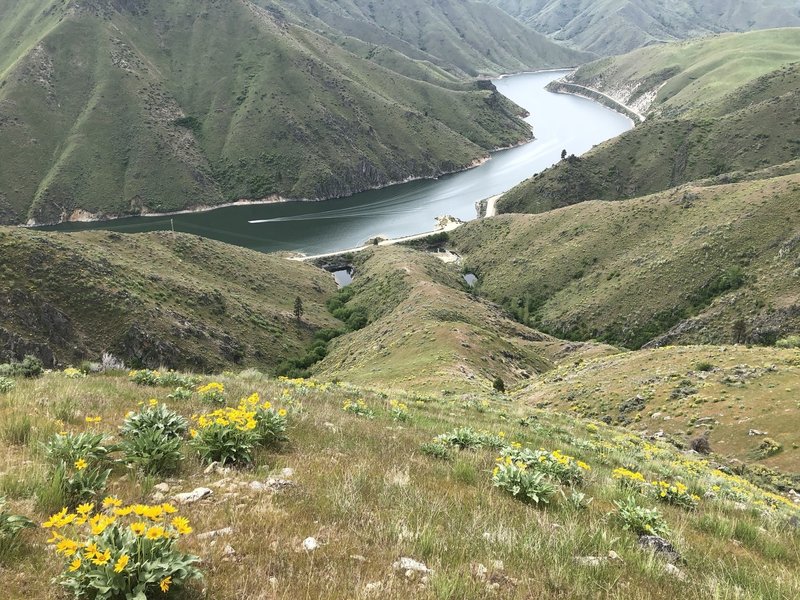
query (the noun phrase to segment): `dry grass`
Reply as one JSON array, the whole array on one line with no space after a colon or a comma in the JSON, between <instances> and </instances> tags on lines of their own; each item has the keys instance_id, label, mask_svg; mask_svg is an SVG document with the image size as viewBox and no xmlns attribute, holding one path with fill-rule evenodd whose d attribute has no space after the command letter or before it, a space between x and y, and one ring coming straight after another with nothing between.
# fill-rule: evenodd
<instances>
[{"instance_id":1,"label":"dry grass","mask_svg":"<svg viewBox=\"0 0 800 600\"><path fill-rule=\"evenodd\" d=\"M619 431L601 426L596 434L584 421L537 412L523 426L517 406L477 397L423 398L340 386L304 388L246 373L242 376L220 376L231 404L255 390L278 406L292 406L288 444L278 451L259 453L254 468L209 475L189 452L177 477L168 481L173 493L204 485L215 490L210 499L182 508L197 533L231 527L234 534L211 541L188 536L184 548L203 557L206 590L195 589L190 597L259 599L360 598L480 599L488 596L487 583L475 574L479 564L486 565L497 598L791 598L800 594L798 534L786 524L790 511L764 517L751 508L741 511L728 502L703 500L697 512L660 506L687 563L680 565L688 579L684 582L665 572L663 562L637 549L635 537L622 529L610 515L625 493L609 477L611 468L625 462L652 476L673 468L673 452L662 448L651 459L623 444L608 453L591 446L603 440L620 445ZM91 426L113 435L125 412L152 397L164 400L167 389L137 387L122 376L97 376L75 381L51 373L37 381L21 381L13 392L0 398L0 420L28 413L34 422L28 446L0 445L6 459L0 494L9 494L12 509L39 521L49 516L38 510L33 497L43 484L44 463L35 441L62 427L74 432L85 428L84 416L102 416L102 423ZM582 491L595 499L586 510L576 509L559 496L543 510L527 506L491 487L490 474L496 452L485 450L459 452L452 463L425 456L418 447L436 435L462 425L495 432L534 448L560 449L592 464L593 470ZM0 570L3 598L59 598L59 592L49 581L60 565L44 546L44 530L27 533L22 554ZM107 490L128 502L147 501L155 480L142 479L117 466ZM293 468L295 486L278 493L254 492L246 486L288 467ZM402 556L415 557L435 571L425 582L393 570L392 563ZM388 418L390 398L400 398L409 404L413 421L400 424ZM372 420L343 412L342 401L361 397L377 414ZM68 397L74 400L76 421L66 425L56 422L54 407ZM623 559L591 567L576 565L575 556L606 556L613 549ZM187 417L203 409L196 397L186 402L165 401ZM302 541L312 535L321 547L310 553L301 548ZM224 555L227 544L235 550L233 557Z\"/></svg>"}]
</instances>

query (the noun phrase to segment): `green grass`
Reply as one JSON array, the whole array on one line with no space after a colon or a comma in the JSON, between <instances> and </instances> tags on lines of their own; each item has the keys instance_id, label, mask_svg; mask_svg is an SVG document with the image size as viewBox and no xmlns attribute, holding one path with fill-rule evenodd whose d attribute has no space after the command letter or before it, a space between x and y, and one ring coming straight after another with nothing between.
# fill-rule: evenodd
<instances>
[{"instance_id":1,"label":"green grass","mask_svg":"<svg viewBox=\"0 0 800 600\"><path fill-rule=\"evenodd\" d=\"M207 484L215 492L208 500L179 508L196 532L181 541L183 550L202 556L208 597L257 597L266 591L276 597L349 598L365 596L368 585L390 599L486 598L488 584L496 584L496 595L503 598L604 597L612 586L616 598L654 599L684 594L688 586L694 598L735 597L751 599L793 597L799 591L796 532L787 529L787 519L797 511L787 506L767 515L756 509L761 493L755 490L744 511L728 500L701 499L697 511L686 511L641 495L639 505L659 508L670 530L670 538L684 556L685 582L667 574L662 561L636 548L636 536L621 527L614 504L630 494L611 479L611 471L622 463L640 470L649 480L668 470L703 491L715 481L710 471L672 449L599 424L591 433L585 421L487 399L486 409L479 414L456 399L430 396L421 405L401 392L366 391L344 385L322 386L277 381L250 374L246 377L220 376L232 402L255 391L290 410L289 443L278 450L259 452L254 468L234 470L224 476L206 474L184 442L185 458L176 477L169 479L170 494ZM592 469L579 489L594 501L581 510L557 493L549 505L537 509L490 486L495 450L458 451L455 462L443 462L423 455L417 448L435 436L468 423L533 448L558 449L589 463ZM126 411L160 392L131 384L125 376L92 376L78 382L80 389L64 388L65 379L54 373L37 382L23 382L0 411L4 419L18 411L30 414L38 426L54 418L41 396L60 401L65 393L77 399L81 413L102 416L101 424L70 426L73 432L89 427L114 435ZM42 529L23 532L17 554L0 576L6 598L57 598L59 593L48 577L33 573L57 573L61 561L43 544L49 532ZM149 502L152 482L124 476L123 468L117 465L108 491L127 502ZM14 447L0 446L7 458L4 467L46 492L47 482L36 482L31 466L43 469L42 459ZM276 494L253 491L247 486L285 468L294 468L294 486ZM402 555L422 561L434 571L425 584L391 568ZM50 515L25 497L12 499L7 510L41 522ZM399 426L388 417L388 397L408 401L413 421ZM359 418L341 410L343 398L361 398L377 413L374 419ZM167 403L186 417L203 409L196 399ZM575 558L589 556L605 557L613 550L622 560L606 560L597 567L581 566ZM231 526L232 533L210 544L195 535ZM321 547L310 553L299 548L309 535L317 539ZM230 544L237 560L228 560L223 551ZM524 427L518 417L529 416Z\"/></svg>"},{"instance_id":2,"label":"green grass","mask_svg":"<svg viewBox=\"0 0 800 600\"><path fill-rule=\"evenodd\" d=\"M756 3L739 0L678 0L667 5L656 0L635 0L624 2L613 0L579 0L570 4L557 0L490 0L491 4L497 5L533 28L571 46L603 55L622 54L644 46L657 46L661 43L722 32L794 26L800 25L800 14L792 0L774 0Z\"/></svg>"},{"instance_id":3,"label":"green grass","mask_svg":"<svg viewBox=\"0 0 800 600\"><path fill-rule=\"evenodd\" d=\"M103 233L57 234L6 228L0 230L0 297L6 307L0 331L5 342L0 362L16 357L13 348L38 354L49 366L71 364L79 366L82 360L99 361L103 352L109 352L132 366L167 366L211 370L256 366L272 372L282 360L299 355L320 328L337 327L340 323L328 313L324 303L337 291L329 273L304 264L187 235L157 234L127 235ZM55 403L61 420L68 422L75 413L74 401L67 396ZM298 323L293 314L294 299L299 296L304 304L304 318Z\"/></svg>"}]
</instances>

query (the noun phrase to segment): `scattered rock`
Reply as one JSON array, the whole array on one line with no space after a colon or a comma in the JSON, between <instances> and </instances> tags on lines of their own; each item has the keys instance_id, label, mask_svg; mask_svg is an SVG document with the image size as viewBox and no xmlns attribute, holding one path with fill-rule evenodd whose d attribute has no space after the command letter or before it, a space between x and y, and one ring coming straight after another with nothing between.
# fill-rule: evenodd
<instances>
[{"instance_id":1,"label":"scattered rock","mask_svg":"<svg viewBox=\"0 0 800 600\"><path fill-rule=\"evenodd\" d=\"M365 557L361 555L350 555L350 559L354 560L358 562L362 562L362 563L367 561L366 557Z\"/></svg>"},{"instance_id":2,"label":"scattered rock","mask_svg":"<svg viewBox=\"0 0 800 600\"><path fill-rule=\"evenodd\" d=\"M199 487L191 492L177 494L172 498L180 504L188 504L196 502L213 494L212 489L201 487Z\"/></svg>"},{"instance_id":3,"label":"scattered rock","mask_svg":"<svg viewBox=\"0 0 800 600\"><path fill-rule=\"evenodd\" d=\"M398 571L404 571L407 577L412 577L415 573L428 574L432 572L425 564L408 557L402 557L393 564L393 568Z\"/></svg>"},{"instance_id":4,"label":"scattered rock","mask_svg":"<svg viewBox=\"0 0 800 600\"><path fill-rule=\"evenodd\" d=\"M202 540L211 539L222 536L229 535L233 533L233 529L230 527L225 527L225 528L202 533L197 535L197 539Z\"/></svg>"},{"instance_id":5,"label":"scattered rock","mask_svg":"<svg viewBox=\"0 0 800 600\"><path fill-rule=\"evenodd\" d=\"M578 565L592 567L599 567L603 565L608 559L604 557L590 556L577 556L572 558Z\"/></svg>"},{"instance_id":6,"label":"scattered rock","mask_svg":"<svg viewBox=\"0 0 800 600\"><path fill-rule=\"evenodd\" d=\"M371 582L366 584L365 589L364 587L366 593L371 594L377 593L382 591L383 587L383 582Z\"/></svg>"},{"instance_id":7,"label":"scattered rock","mask_svg":"<svg viewBox=\"0 0 800 600\"><path fill-rule=\"evenodd\" d=\"M648 550L667 559L670 562L674 563L681 561L681 555L670 542L659 536L651 535L643 535L639 537L638 544L639 548L643 550Z\"/></svg>"},{"instance_id":8,"label":"scattered rock","mask_svg":"<svg viewBox=\"0 0 800 600\"><path fill-rule=\"evenodd\" d=\"M669 563L664 566L665 572L670 575L673 576L681 581L686 581L687 577L686 577L685 573L673 564Z\"/></svg>"},{"instance_id":9,"label":"scattered rock","mask_svg":"<svg viewBox=\"0 0 800 600\"><path fill-rule=\"evenodd\" d=\"M748 436L764 436L768 435L768 432L762 431L760 431L756 429L750 429L748 433Z\"/></svg>"},{"instance_id":10,"label":"scattered rock","mask_svg":"<svg viewBox=\"0 0 800 600\"><path fill-rule=\"evenodd\" d=\"M319 548L320 546L319 542L313 537L307 537L302 543L302 548L308 552L311 552Z\"/></svg>"},{"instance_id":11,"label":"scattered rock","mask_svg":"<svg viewBox=\"0 0 800 600\"><path fill-rule=\"evenodd\" d=\"M214 461L206 467L203 474L209 474L216 473L220 475L226 475L230 473L231 469L223 466L220 462Z\"/></svg>"},{"instance_id":12,"label":"scattered rock","mask_svg":"<svg viewBox=\"0 0 800 600\"><path fill-rule=\"evenodd\" d=\"M237 554L234 548L228 543L223 550L223 560L228 561L235 560Z\"/></svg>"},{"instance_id":13,"label":"scattered rock","mask_svg":"<svg viewBox=\"0 0 800 600\"><path fill-rule=\"evenodd\" d=\"M287 467L283 469L282 469L280 473L280 477L288 479L288 478L292 478L294 475L294 469L290 468L291 467Z\"/></svg>"},{"instance_id":14,"label":"scattered rock","mask_svg":"<svg viewBox=\"0 0 800 600\"><path fill-rule=\"evenodd\" d=\"M159 492L165 494L169 492L170 491L170 487L165 481L154 486L153 489L155 492Z\"/></svg>"},{"instance_id":15,"label":"scattered rock","mask_svg":"<svg viewBox=\"0 0 800 600\"><path fill-rule=\"evenodd\" d=\"M160 492L157 491L151 495L151 498L152 502L156 504L164 501L166 497L164 493Z\"/></svg>"},{"instance_id":16,"label":"scattered rock","mask_svg":"<svg viewBox=\"0 0 800 600\"><path fill-rule=\"evenodd\" d=\"M624 562L620 556L614 551L610 549L607 556L610 561L619 562Z\"/></svg>"}]
</instances>

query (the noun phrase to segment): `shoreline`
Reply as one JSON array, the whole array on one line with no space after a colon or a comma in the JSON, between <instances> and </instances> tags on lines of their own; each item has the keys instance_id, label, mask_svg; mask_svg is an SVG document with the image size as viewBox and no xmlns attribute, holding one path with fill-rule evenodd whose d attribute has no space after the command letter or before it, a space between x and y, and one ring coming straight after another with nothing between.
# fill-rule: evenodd
<instances>
[{"instance_id":1,"label":"shoreline","mask_svg":"<svg viewBox=\"0 0 800 600\"><path fill-rule=\"evenodd\" d=\"M632 121L634 126L645 122L646 117L634 109L620 102L600 91L590 87L564 81L563 79L554 81L545 88L552 93L564 94L579 97L596 102L626 117Z\"/></svg>"}]
</instances>

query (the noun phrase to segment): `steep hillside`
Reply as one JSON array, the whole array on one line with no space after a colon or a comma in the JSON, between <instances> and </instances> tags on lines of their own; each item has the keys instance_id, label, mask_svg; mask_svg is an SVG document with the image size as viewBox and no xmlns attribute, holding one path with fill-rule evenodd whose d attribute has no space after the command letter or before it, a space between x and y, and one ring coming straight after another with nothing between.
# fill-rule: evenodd
<instances>
[{"instance_id":1,"label":"steep hillside","mask_svg":"<svg viewBox=\"0 0 800 600\"><path fill-rule=\"evenodd\" d=\"M368 315L369 323L365 328L338 339L333 343L327 357L316 367L315 373L326 378L337 378L365 385L381 384L386 386L417 389L463 391L491 389L493 380L499 376L509 387L550 369L560 361L607 354L616 350L601 344L575 344L564 342L522 326L506 317L497 307L468 293L463 279L457 270L429 254L394 245L358 255L351 299L346 304L352 311L360 308Z\"/></svg>"},{"instance_id":2,"label":"steep hillside","mask_svg":"<svg viewBox=\"0 0 800 600\"><path fill-rule=\"evenodd\" d=\"M591 201L537 215L507 215L470 223L450 234L456 249L464 255L465 265L479 276L479 293L508 306L519 318L554 335L579 339L597 338L634 348L647 343L728 343L736 340L767 344L800 328L800 174L770 179L709 187L685 186L651 196L617 202ZM735 334L735 324L741 320L743 326Z\"/></svg>"},{"instance_id":3,"label":"steep hillside","mask_svg":"<svg viewBox=\"0 0 800 600\"><path fill-rule=\"evenodd\" d=\"M336 35L330 26L303 26L300 8L261 7L249 0L176 2L90 0L63 2L37 0L34 4L0 1L0 136L0 223L49 223L72 218L160 212L268 197L325 198L344 195L414 176L433 176L469 166L492 150L529 138L531 129L517 117L521 110L496 93L491 84L466 80L462 69L448 61L458 53L434 60ZM511 70L577 62L572 51L527 50L512 60L515 50L525 47L524 28L509 19L506 33L518 31L523 41L502 51L493 46L478 47L495 57L496 63L476 65L478 70ZM457 13L465 24L490 8ZM480 37L485 30L473 26L471 38ZM464 62L477 51L465 51Z\"/></svg>"},{"instance_id":4,"label":"steep hillside","mask_svg":"<svg viewBox=\"0 0 800 600\"><path fill-rule=\"evenodd\" d=\"M798 153L797 126L800 120L800 28L723 36L706 40L644 49L626 56L599 61L577 71L566 82L572 92L577 85L595 89L646 114L647 119L643 124L579 158L573 157L532 178L511 191L497 204L502 212L538 212L590 199L614 200L644 195L696 180L720 176L717 182L738 178L747 173L794 161Z\"/></svg>"},{"instance_id":5,"label":"steep hillside","mask_svg":"<svg viewBox=\"0 0 800 600\"><path fill-rule=\"evenodd\" d=\"M555 65L574 65L587 60L590 55L574 51L554 43L501 11L480 1L448 0L433 2L429 0L407 0L401 4L388 0L350 0L346 1L294 0L279 3L260 0L260 4L276 6L290 10L314 26L322 26L338 43L347 43L347 37L355 38L369 45L365 52L372 54L390 48L416 60L433 64L444 69L470 75L508 73Z\"/></svg>"},{"instance_id":6,"label":"steep hillside","mask_svg":"<svg viewBox=\"0 0 800 600\"><path fill-rule=\"evenodd\" d=\"M34 353L48 366L74 364L84 359L98 360L102 352L109 352L133 366L191 368L200 371L250 365L272 371L280 361L301 351L309 343L316 328L334 326L339 323L328 314L324 303L336 290L330 274L306 265L188 235L155 234L123 235L112 233L49 234L0 227L0 363ZM297 323L292 313L294 301L299 295L306 311L302 323Z\"/></svg>"},{"instance_id":7,"label":"steep hillside","mask_svg":"<svg viewBox=\"0 0 800 600\"><path fill-rule=\"evenodd\" d=\"M663 431L663 437L688 447L690 442L700 436L706 436L712 450L720 455L790 473L797 473L800 465L800 411L796 399L800 377L800 351L731 346L727 347L688 346L627 353L592 360L555 370L520 393L517 397L531 405L601 419L652 435ZM775 441L781 448L770 452L759 450L766 438Z\"/></svg>"},{"instance_id":8,"label":"steep hillside","mask_svg":"<svg viewBox=\"0 0 800 600\"><path fill-rule=\"evenodd\" d=\"M491 4L498 6L528 24L534 29L569 45L601 55L622 54L644 46L729 31L742 31L780 27L800 26L800 7L791 0L767 0L763 2L752 2L745 0L679 0L667 3L657 0L578 0L569 3L558 0L486 0Z\"/></svg>"}]
</instances>

